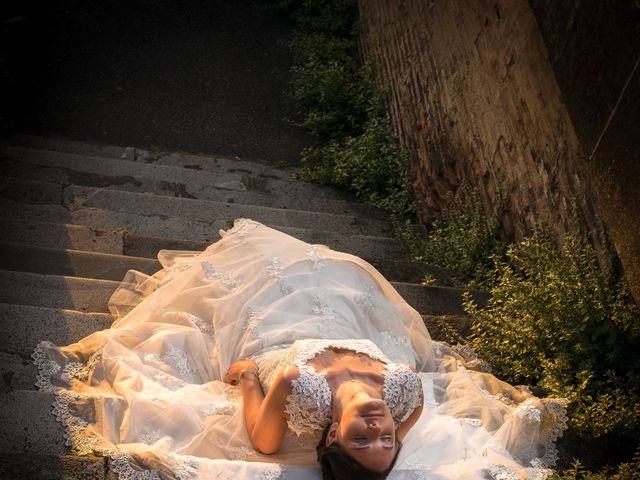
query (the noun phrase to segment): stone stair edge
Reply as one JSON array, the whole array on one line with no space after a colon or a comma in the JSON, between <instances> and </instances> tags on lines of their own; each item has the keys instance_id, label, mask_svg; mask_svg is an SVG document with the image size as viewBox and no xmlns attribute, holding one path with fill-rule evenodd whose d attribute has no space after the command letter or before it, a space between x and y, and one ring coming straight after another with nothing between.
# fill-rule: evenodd
<instances>
[{"instance_id":1,"label":"stone stair edge","mask_svg":"<svg viewBox=\"0 0 640 480\"><path fill-rule=\"evenodd\" d=\"M275 215L284 218L295 216L301 217L306 216L322 219L330 223L331 220L356 221L358 216L357 212L338 213L314 210L274 207L266 205L248 204L217 200L193 198L160 194L153 192L142 192L81 185L69 185L64 187L53 182L2 176L1 178L11 182L5 182L4 190L9 186L22 186L14 184L13 179L18 184L23 184L24 189L33 192L34 187L43 187L43 198L51 197L54 201L46 201L42 203L61 204L74 203L73 199L80 201L89 201L96 195L109 195L117 197L147 199L152 197L165 204L177 206L181 204L194 206L236 210L245 210L263 215ZM377 225L380 230L387 230L388 222L378 218L369 218L364 225ZM40 203L35 201L30 203Z\"/></svg>"},{"instance_id":2,"label":"stone stair edge","mask_svg":"<svg viewBox=\"0 0 640 480\"><path fill-rule=\"evenodd\" d=\"M27 134L15 133L12 137L4 140L3 145L39 150L112 159L122 161L140 161L151 164L155 157L175 154L195 159L228 162L241 168L262 167L269 171L283 172L290 174L296 170L293 166L275 167L265 160L242 158L238 157L232 158L227 155L206 154L146 148L131 146L123 146L62 138L56 138Z\"/></svg>"},{"instance_id":3,"label":"stone stair edge","mask_svg":"<svg viewBox=\"0 0 640 480\"><path fill-rule=\"evenodd\" d=\"M124 237L123 242L137 238L136 235L150 239L167 238L175 239L180 242L203 242L209 245L219 239L219 230L229 230L229 221L207 222L167 215L147 215L128 212L114 212L103 208L89 207L79 207L71 210L61 205L25 204L5 199L0 199L0 217L14 222L19 220L61 225L66 224L80 225L103 232L117 230L128 231L133 237ZM312 244L323 244L338 251L350 251L359 256L372 258L383 256L404 256L403 249L396 238L356 234L346 234L328 230L283 226L267 222L262 222L269 226ZM112 239L115 244L121 243L116 237ZM6 234L11 238L12 231ZM118 248L116 244L109 248Z\"/></svg>"},{"instance_id":4,"label":"stone stair edge","mask_svg":"<svg viewBox=\"0 0 640 480\"><path fill-rule=\"evenodd\" d=\"M222 196L239 196L237 202L246 204L260 200L266 203L282 197L283 192L294 200L306 201L312 208L317 209L317 197L331 204L334 210L345 208L381 218L385 218L387 214L356 199L353 194L328 186L300 181L294 178L283 179L277 176L239 168L235 165L228 165L226 171L221 166L205 170L200 170L172 164L151 163L131 161L123 164L122 160L106 157L87 157L79 154L60 151L40 150L27 147L0 144L0 150L5 156L7 161L19 162L24 168L41 169L48 169L48 175L53 168L113 181L118 180L123 183L126 179L162 183L166 188L173 181L185 181L183 188L206 187L207 191L215 190ZM242 202L242 195L249 195L250 200ZM180 196L177 192L170 191L165 194ZM82 184L82 179L71 183ZM27 178L36 176L33 172Z\"/></svg>"},{"instance_id":5,"label":"stone stair edge","mask_svg":"<svg viewBox=\"0 0 640 480\"><path fill-rule=\"evenodd\" d=\"M33 203L62 203L62 195L65 188L71 185L89 188L96 188L96 183L101 184L98 188L109 188L113 190L122 190L140 193L147 192L169 197L192 198L244 205L254 205L293 210L295 205L304 204L306 211L340 214L359 214L368 215L381 219L387 215L365 204L350 201L319 197L315 195L302 195L300 191L288 194L247 190L231 190L212 185L202 186L195 190L182 183L130 178L126 183L122 178L98 176L99 182L94 178L90 181L74 179L67 182L68 172L59 179L48 177L52 172L42 170L37 176L23 168L19 171L4 171L0 177L0 187L5 198L13 198ZM143 182L152 182L148 186Z\"/></svg>"},{"instance_id":6,"label":"stone stair edge","mask_svg":"<svg viewBox=\"0 0 640 480\"><path fill-rule=\"evenodd\" d=\"M85 312L106 312L108 300L115 289L121 284L117 281L87 278L64 275L47 274L7 270L0 270L0 302L27 305L43 306L43 291L47 292L46 299L53 302L55 308L78 310ZM392 286L405 300L410 305L421 314L430 315L465 315L462 305L462 295L467 290L448 287L431 286L402 282L391 282ZM472 296L480 306L485 304L489 295L472 291ZM42 295L27 295L35 291ZM68 302L81 302L81 306ZM71 285L75 291L71 293ZM20 283L22 288L16 288ZM28 293L26 287L30 288Z\"/></svg>"}]
</instances>

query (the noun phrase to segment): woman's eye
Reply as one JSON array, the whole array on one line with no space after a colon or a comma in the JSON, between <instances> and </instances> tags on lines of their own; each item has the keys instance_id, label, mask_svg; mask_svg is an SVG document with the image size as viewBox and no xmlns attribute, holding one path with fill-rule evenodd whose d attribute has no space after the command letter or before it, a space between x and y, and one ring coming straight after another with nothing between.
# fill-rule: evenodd
<instances>
[{"instance_id":1,"label":"woman's eye","mask_svg":"<svg viewBox=\"0 0 640 480\"><path fill-rule=\"evenodd\" d=\"M384 436L380 439L386 444L393 444L394 442L392 436Z\"/></svg>"},{"instance_id":2,"label":"woman's eye","mask_svg":"<svg viewBox=\"0 0 640 480\"><path fill-rule=\"evenodd\" d=\"M355 437L354 440L358 445L366 445L368 442L368 438L366 437Z\"/></svg>"}]
</instances>

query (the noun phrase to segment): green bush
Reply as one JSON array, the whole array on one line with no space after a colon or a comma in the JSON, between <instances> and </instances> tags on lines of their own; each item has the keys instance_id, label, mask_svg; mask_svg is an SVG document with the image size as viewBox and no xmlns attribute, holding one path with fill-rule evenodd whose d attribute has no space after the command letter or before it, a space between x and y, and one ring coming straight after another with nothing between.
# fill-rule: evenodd
<instances>
[{"instance_id":1,"label":"green bush","mask_svg":"<svg viewBox=\"0 0 640 480\"><path fill-rule=\"evenodd\" d=\"M613 281L612 277L600 269L595 251L588 243L566 235L562 249L557 248L549 233L542 231L508 248L505 262L494 257L493 275L496 281L488 306L480 310L467 295L465 308L473 318L471 344L480 356L491 364L496 374L513 383L524 383L538 388L546 395L563 397L569 400L570 423L577 432L595 437L611 433L637 435L640 430L640 360L636 353L640 347L640 313L630 298L623 283Z\"/></svg>"},{"instance_id":2,"label":"green bush","mask_svg":"<svg viewBox=\"0 0 640 480\"><path fill-rule=\"evenodd\" d=\"M362 66L356 57L355 42L350 39L335 38L319 33L299 35L290 43L295 64L292 69L291 95L300 109L305 113L305 119L300 125L315 137L320 144L337 139L362 134L371 115L380 116L384 113L382 99L375 86L370 69L367 65Z\"/></svg>"},{"instance_id":3,"label":"green bush","mask_svg":"<svg viewBox=\"0 0 640 480\"><path fill-rule=\"evenodd\" d=\"M415 214L410 178L406 165L406 157L393 140L385 123L376 117L366 123L364 132L357 136L349 136L340 140L335 140L321 147L309 149L303 152L303 165L299 172L299 177L304 180L336 185L356 193L359 198L377 207L400 216L409 217Z\"/></svg>"},{"instance_id":4,"label":"green bush","mask_svg":"<svg viewBox=\"0 0 640 480\"><path fill-rule=\"evenodd\" d=\"M575 461L572 467L560 473L556 473L551 476L549 480L640 480L640 456L637 451L631 462L620 463L615 469L605 468L598 472L592 472L584 468L579 460Z\"/></svg>"},{"instance_id":5,"label":"green bush","mask_svg":"<svg viewBox=\"0 0 640 480\"><path fill-rule=\"evenodd\" d=\"M469 287L488 289L494 284L493 271L494 259L503 256L504 245L498 237L499 231L499 207L490 215L486 215L477 190L472 189L464 182L456 193L448 195L447 206L429 228L427 239L422 239L400 224L396 226L397 235L406 246L414 260L435 265L464 274L471 278Z\"/></svg>"},{"instance_id":6,"label":"green bush","mask_svg":"<svg viewBox=\"0 0 640 480\"><path fill-rule=\"evenodd\" d=\"M325 32L337 37L354 36L357 13L357 3L353 0L273 0L270 7L284 13L291 18L299 29L308 32Z\"/></svg>"},{"instance_id":7,"label":"green bush","mask_svg":"<svg viewBox=\"0 0 640 480\"><path fill-rule=\"evenodd\" d=\"M304 120L298 123L316 139L315 145L302 151L301 166L298 176L302 180L337 186L352 192L359 198L375 206L395 214L410 218L416 214L406 156L399 149L397 140L390 133L384 106L384 95L376 86L370 64L359 61L356 43L357 18L357 6L354 0L281 0L274 3L277 8L287 13L296 23L298 31L290 46L293 59L291 95L304 115Z\"/></svg>"}]
</instances>

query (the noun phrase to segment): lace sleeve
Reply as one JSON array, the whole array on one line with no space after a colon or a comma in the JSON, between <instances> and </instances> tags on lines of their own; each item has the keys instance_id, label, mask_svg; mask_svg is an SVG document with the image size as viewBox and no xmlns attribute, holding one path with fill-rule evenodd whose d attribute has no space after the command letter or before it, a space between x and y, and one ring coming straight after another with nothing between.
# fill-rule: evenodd
<instances>
[{"instance_id":1,"label":"lace sleeve","mask_svg":"<svg viewBox=\"0 0 640 480\"><path fill-rule=\"evenodd\" d=\"M384 398L397 425L403 423L420 404L421 400L422 386L419 376L411 370L408 366L394 363L386 364L384 387Z\"/></svg>"},{"instance_id":2,"label":"lace sleeve","mask_svg":"<svg viewBox=\"0 0 640 480\"><path fill-rule=\"evenodd\" d=\"M318 430L322 430L330 419L331 409L331 392L324 376L320 375L311 366L303 365L299 367L299 377L292 381L292 392L286 399L285 411L288 416L288 428L298 436L306 435Z\"/></svg>"}]
</instances>

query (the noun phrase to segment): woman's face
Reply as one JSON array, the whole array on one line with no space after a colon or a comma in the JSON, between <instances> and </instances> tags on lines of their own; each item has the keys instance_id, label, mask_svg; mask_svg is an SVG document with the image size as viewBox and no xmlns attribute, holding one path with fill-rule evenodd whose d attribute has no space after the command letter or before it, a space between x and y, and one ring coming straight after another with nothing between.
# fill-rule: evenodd
<instances>
[{"instance_id":1,"label":"woman's face","mask_svg":"<svg viewBox=\"0 0 640 480\"><path fill-rule=\"evenodd\" d=\"M386 471L391 464L396 454L397 448L394 422L388 406L382 400L369 398L361 401L352 401L344 408L339 422L332 424L327 436L327 445L336 441L346 453L365 467L381 472Z\"/></svg>"}]
</instances>

